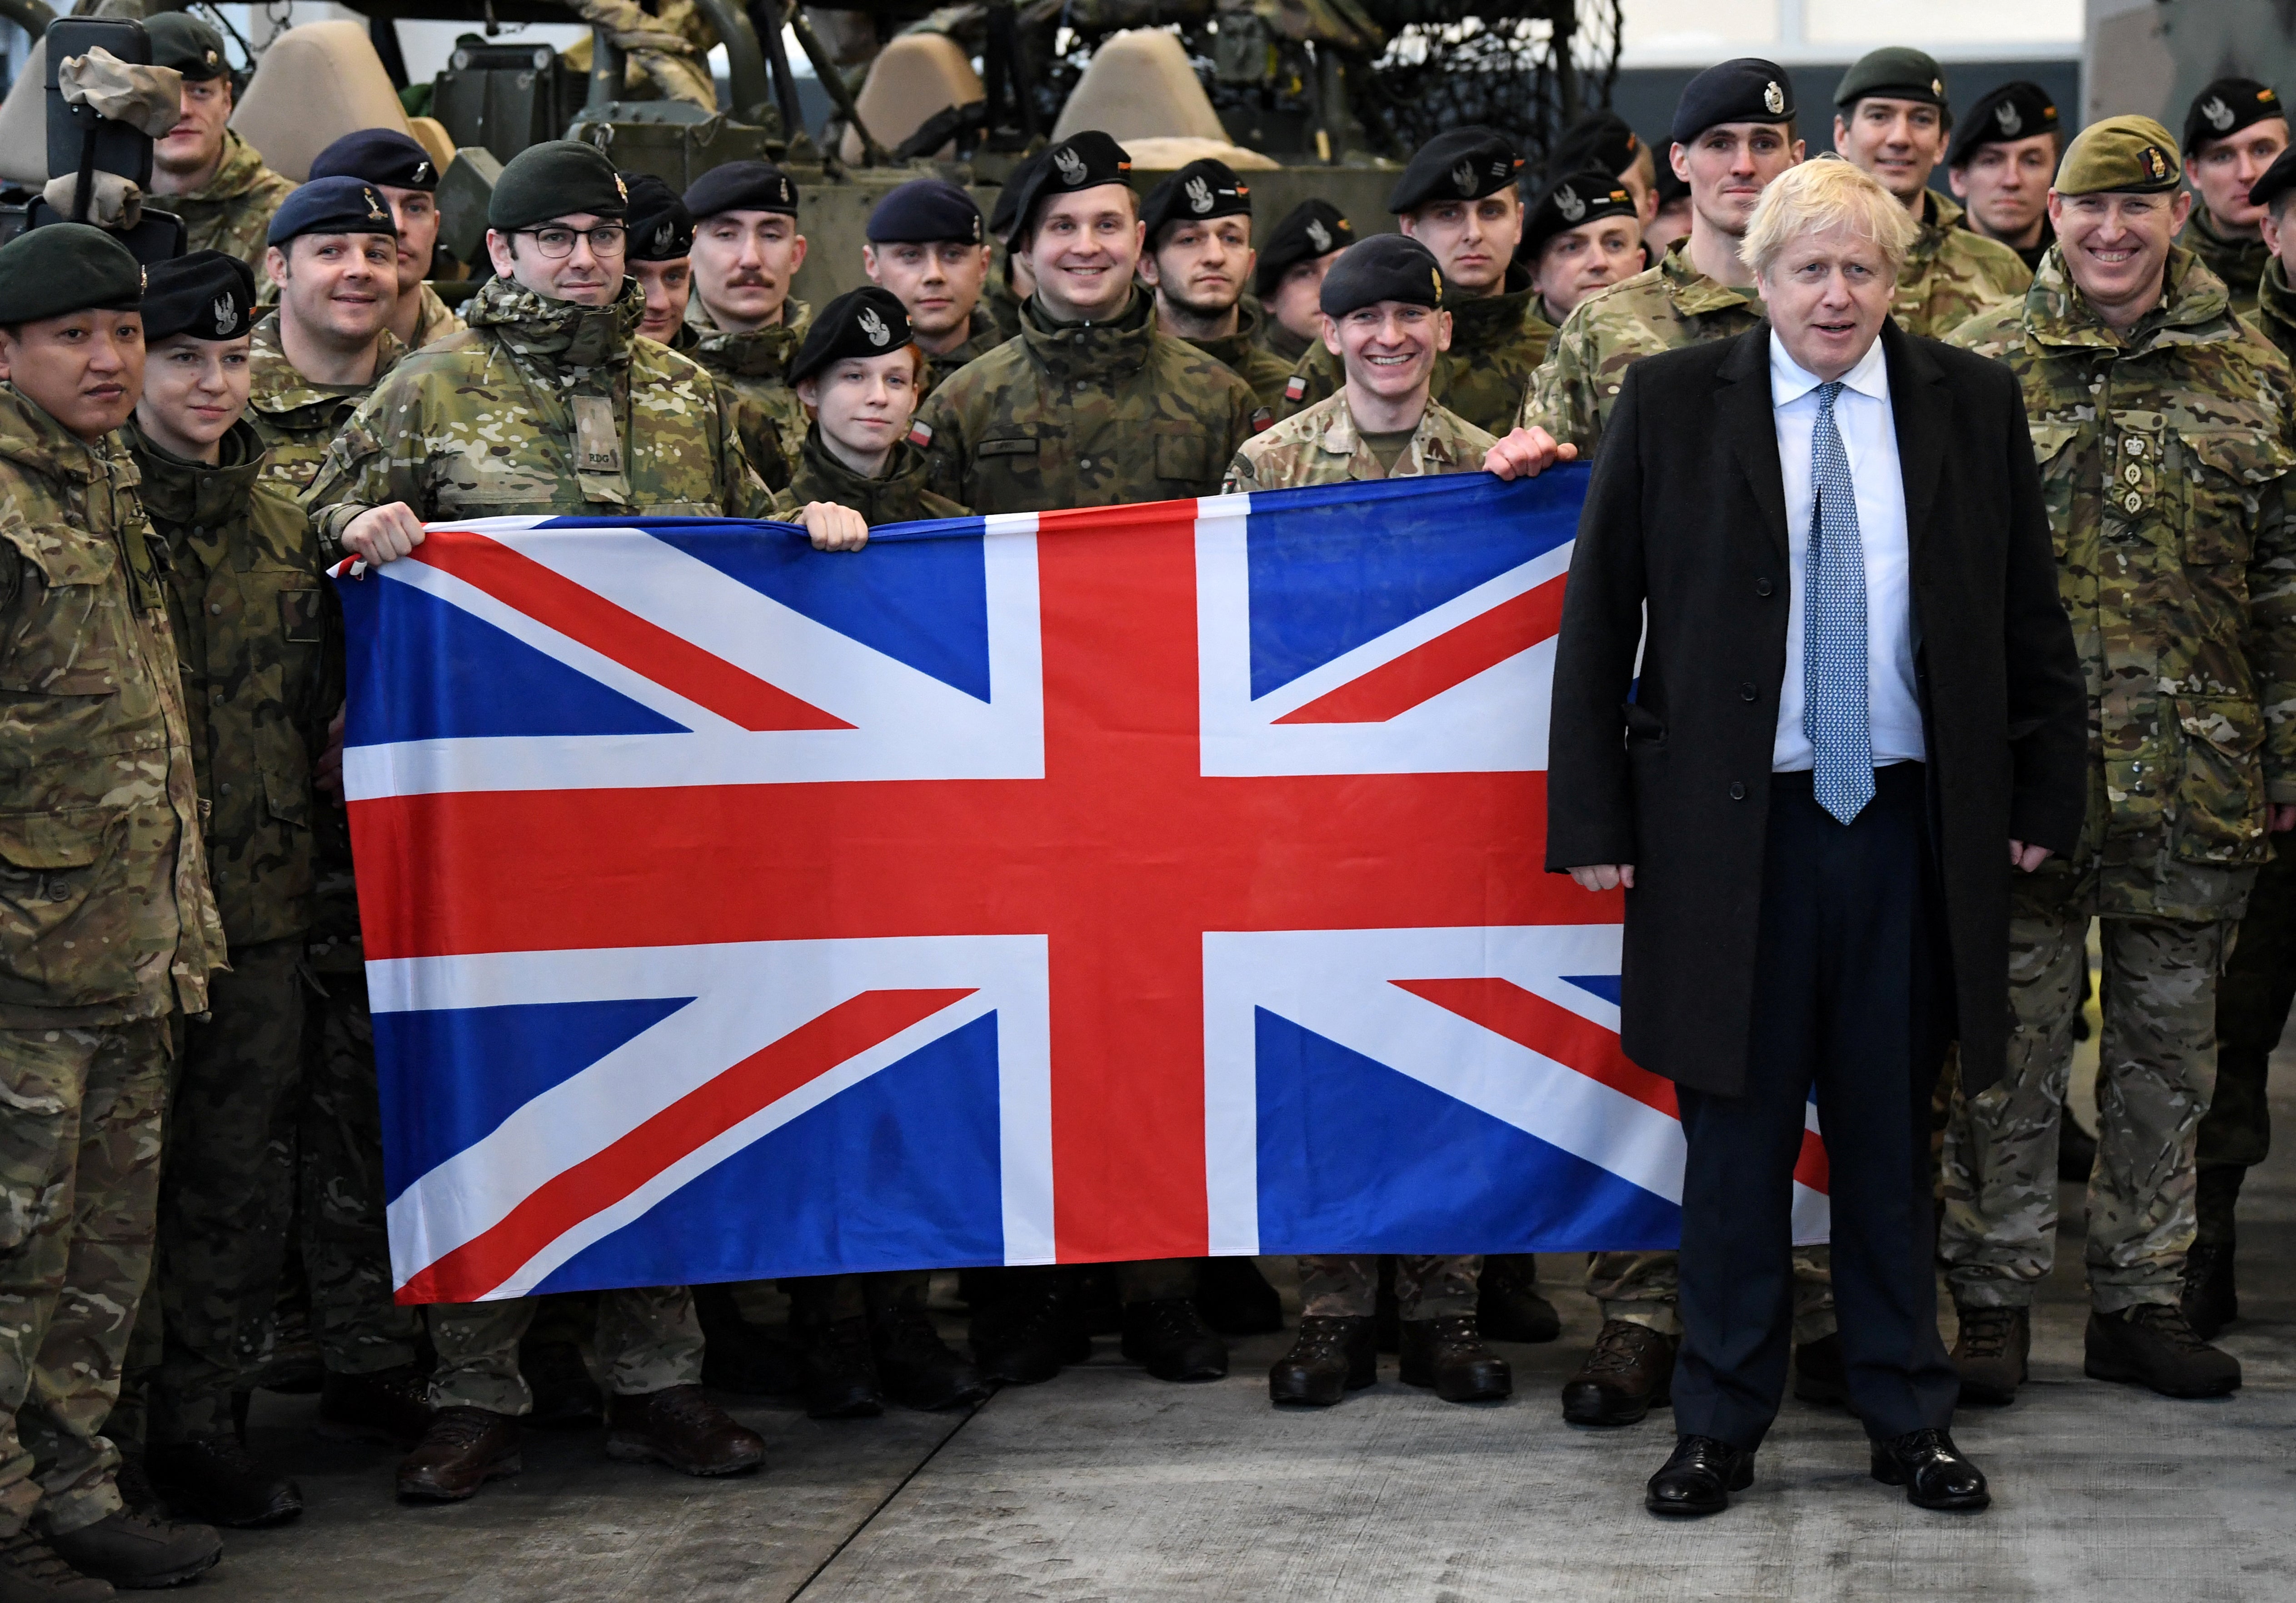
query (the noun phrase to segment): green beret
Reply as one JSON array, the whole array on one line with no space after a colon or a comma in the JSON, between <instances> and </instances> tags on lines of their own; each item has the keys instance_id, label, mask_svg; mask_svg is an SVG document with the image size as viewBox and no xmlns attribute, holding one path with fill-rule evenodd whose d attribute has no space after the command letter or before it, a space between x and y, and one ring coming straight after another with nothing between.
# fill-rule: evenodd
<instances>
[{"instance_id":1,"label":"green beret","mask_svg":"<svg viewBox=\"0 0 2296 1603\"><path fill-rule=\"evenodd\" d=\"M62 316L89 309L138 310L144 289L144 270L125 246L111 233L84 224L56 223L29 230L0 249L0 324L16 325Z\"/></svg>"},{"instance_id":2,"label":"green beret","mask_svg":"<svg viewBox=\"0 0 2296 1603\"><path fill-rule=\"evenodd\" d=\"M1894 46L1874 50L1852 64L1836 88L1833 103L1846 109L1863 98L1874 96L1929 103L1942 108L1948 104L1940 70L1935 60L1924 53L1908 47Z\"/></svg>"},{"instance_id":3,"label":"green beret","mask_svg":"<svg viewBox=\"0 0 2296 1603\"><path fill-rule=\"evenodd\" d=\"M209 81L226 76L229 70L221 35L209 23L185 12L169 11L148 18L143 23L151 46L151 64L175 70L186 80Z\"/></svg>"},{"instance_id":4,"label":"green beret","mask_svg":"<svg viewBox=\"0 0 2296 1603\"><path fill-rule=\"evenodd\" d=\"M2167 192L2177 188L2181 176L2181 158L2176 141L2162 125L2149 116L2125 115L2094 122L2076 136L2066 150L2053 186L2062 195L2079 195L2106 192Z\"/></svg>"},{"instance_id":5,"label":"green beret","mask_svg":"<svg viewBox=\"0 0 2296 1603\"><path fill-rule=\"evenodd\" d=\"M488 225L503 233L533 227L561 217L581 214L616 218L626 217L629 206L627 187L609 158L596 147L581 141L560 140L532 144L504 166L488 202Z\"/></svg>"}]
</instances>

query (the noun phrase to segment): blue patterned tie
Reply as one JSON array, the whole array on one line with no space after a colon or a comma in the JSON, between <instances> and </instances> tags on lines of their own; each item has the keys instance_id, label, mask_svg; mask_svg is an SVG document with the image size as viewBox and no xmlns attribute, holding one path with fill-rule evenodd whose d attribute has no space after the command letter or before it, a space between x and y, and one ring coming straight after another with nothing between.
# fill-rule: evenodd
<instances>
[{"instance_id":1,"label":"blue patterned tie","mask_svg":"<svg viewBox=\"0 0 2296 1603\"><path fill-rule=\"evenodd\" d=\"M1820 385L1818 413L1813 433L1812 478L1816 497L1805 577L1803 728L1812 748L1815 799L1842 823L1851 823L1874 793L1874 767L1869 723L1866 604L1863 556L1851 475L1833 412L1843 383L1835 381Z\"/></svg>"}]
</instances>

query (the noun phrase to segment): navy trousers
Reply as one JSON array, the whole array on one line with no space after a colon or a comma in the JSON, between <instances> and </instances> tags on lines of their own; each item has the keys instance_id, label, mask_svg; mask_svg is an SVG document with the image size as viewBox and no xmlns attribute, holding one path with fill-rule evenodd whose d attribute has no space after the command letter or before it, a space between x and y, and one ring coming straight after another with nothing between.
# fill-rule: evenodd
<instances>
[{"instance_id":1,"label":"navy trousers","mask_svg":"<svg viewBox=\"0 0 2296 1603\"><path fill-rule=\"evenodd\" d=\"M1950 1422L1959 1383L1937 1328L1930 1162L1930 1101L1945 1041L1939 1013L1944 976L1922 765L1897 764L1877 770L1875 796L1846 827L1816 804L1808 772L1772 777L1747 1083L1738 1097L1681 1089L1678 1097L1688 1153L1683 1198L1680 1309L1685 1330L1672 1389L1677 1431L1755 1450L1775 1416L1787 1381L1792 1318L1792 1183L1813 1084L1830 1165L1833 1285L1851 1406L1875 1441Z\"/></svg>"}]
</instances>

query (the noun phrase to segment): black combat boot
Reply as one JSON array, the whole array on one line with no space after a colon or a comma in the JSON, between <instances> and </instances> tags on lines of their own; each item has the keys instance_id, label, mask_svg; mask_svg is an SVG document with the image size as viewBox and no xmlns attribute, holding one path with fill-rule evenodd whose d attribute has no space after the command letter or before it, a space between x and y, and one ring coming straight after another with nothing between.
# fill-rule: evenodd
<instances>
[{"instance_id":1,"label":"black combat boot","mask_svg":"<svg viewBox=\"0 0 2296 1603\"><path fill-rule=\"evenodd\" d=\"M716 1390L744 1395L779 1395L800 1390L804 1384L803 1357L795 1345L782 1337L780 1328L753 1324L742 1315L730 1286L712 1283L693 1288L697 1319L705 1337L702 1378L704 1384Z\"/></svg>"},{"instance_id":2,"label":"black combat boot","mask_svg":"<svg viewBox=\"0 0 2296 1603\"><path fill-rule=\"evenodd\" d=\"M431 1419L428 1382L413 1364L355 1375L327 1373L314 1431L326 1440L368 1441L406 1451L421 1439Z\"/></svg>"},{"instance_id":3,"label":"black combat boot","mask_svg":"<svg viewBox=\"0 0 2296 1603\"><path fill-rule=\"evenodd\" d=\"M1122 1354L1157 1378L1178 1383L1224 1378L1229 1370L1226 1345L1205 1323L1192 1302L1185 1297L1129 1303L1123 1307Z\"/></svg>"},{"instance_id":4,"label":"black combat boot","mask_svg":"<svg viewBox=\"0 0 2296 1603\"><path fill-rule=\"evenodd\" d=\"M1465 1314L1401 1321L1399 1378L1407 1385L1433 1388L1442 1400L1454 1403L1497 1402L1512 1394L1511 1366L1485 1344L1474 1315Z\"/></svg>"},{"instance_id":5,"label":"black combat boot","mask_svg":"<svg viewBox=\"0 0 2296 1603\"><path fill-rule=\"evenodd\" d=\"M882 1413L879 1378L868 1321L865 1316L824 1321L806 1331L804 1394L807 1415L816 1419L875 1418Z\"/></svg>"},{"instance_id":6,"label":"black combat boot","mask_svg":"<svg viewBox=\"0 0 2296 1603\"><path fill-rule=\"evenodd\" d=\"M1372 1386L1377 1378L1377 1354L1371 1316L1306 1316L1301 1320L1292 1347L1269 1370L1269 1390L1274 1403L1322 1407L1340 1403L1347 1391Z\"/></svg>"},{"instance_id":7,"label":"black combat boot","mask_svg":"<svg viewBox=\"0 0 2296 1603\"><path fill-rule=\"evenodd\" d=\"M2203 1339L2212 1339L2240 1315L2234 1273L2234 1243L2227 1242L2195 1242L2187 1254L2179 1303L2188 1323Z\"/></svg>"},{"instance_id":8,"label":"black combat boot","mask_svg":"<svg viewBox=\"0 0 2296 1603\"><path fill-rule=\"evenodd\" d=\"M64 1560L45 1540L29 1527L0 1542L0 1603L99 1603L116 1595L111 1582L81 1572Z\"/></svg>"},{"instance_id":9,"label":"black combat boot","mask_svg":"<svg viewBox=\"0 0 2296 1603\"><path fill-rule=\"evenodd\" d=\"M1975 1307L1957 1304L1958 1331L1951 1354L1961 1381L1960 1401L1964 1404L2000 1406L2013 1403L2018 1387L2028 1378L2030 1342L2030 1310L2021 1307Z\"/></svg>"},{"instance_id":10,"label":"black combat boot","mask_svg":"<svg viewBox=\"0 0 2296 1603\"><path fill-rule=\"evenodd\" d=\"M2240 1387L2243 1373L2237 1359L2206 1342L2194 1331L2177 1304L2143 1303L2114 1314L2092 1311L2085 1337L2085 1373L2095 1378L2144 1386L2165 1396L2191 1399L2223 1396Z\"/></svg>"},{"instance_id":11,"label":"black combat boot","mask_svg":"<svg viewBox=\"0 0 2296 1603\"><path fill-rule=\"evenodd\" d=\"M1606 1319L1584 1364L1563 1386L1562 1397L1566 1422L1584 1426L1621 1426L1640 1422L1652 1407L1669 1404L1677 1340L1635 1322Z\"/></svg>"},{"instance_id":12,"label":"black combat boot","mask_svg":"<svg viewBox=\"0 0 2296 1603\"><path fill-rule=\"evenodd\" d=\"M1066 1363L1084 1362L1091 1356L1091 1338L1078 1327L1067 1278L1054 1269L1034 1268L999 1274L985 1304L976 1304L971 1322L971 1342L981 1376L992 1384L1036 1384L1053 1378Z\"/></svg>"},{"instance_id":13,"label":"black combat boot","mask_svg":"<svg viewBox=\"0 0 2296 1603\"><path fill-rule=\"evenodd\" d=\"M217 1434L174 1444L149 1446L144 1466L153 1487L171 1509L207 1524L232 1528L256 1528L283 1523L299 1516L304 1507L298 1484L256 1460L234 1435Z\"/></svg>"},{"instance_id":14,"label":"black combat boot","mask_svg":"<svg viewBox=\"0 0 2296 1603\"><path fill-rule=\"evenodd\" d=\"M1281 1297L1250 1256L1226 1256L1199 1259L1195 1304L1206 1324L1222 1336L1244 1336L1278 1332L1283 1328Z\"/></svg>"},{"instance_id":15,"label":"black combat boot","mask_svg":"<svg viewBox=\"0 0 2296 1603\"><path fill-rule=\"evenodd\" d=\"M884 1394L907 1408L930 1411L975 1404L986 1398L988 1389L973 1366L944 1342L927 1311L905 1301L871 1321L876 1370Z\"/></svg>"},{"instance_id":16,"label":"black combat boot","mask_svg":"<svg viewBox=\"0 0 2296 1603\"><path fill-rule=\"evenodd\" d=\"M1530 1254L1488 1255L1485 1259L1479 1284L1477 1313L1480 1329L1488 1339L1536 1344L1552 1342L1560 1337L1560 1318L1555 1307L1538 1289L1536 1258Z\"/></svg>"},{"instance_id":17,"label":"black combat boot","mask_svg":"<svg viewBox=\"0 0 2296 1603\"><path fill-rule=\"evenodd\" d=\"M50 1533L48 1544L70 1568L124 1590L147 1590L172 1586L190 1580L215 1566L222 1555L222 1540L215 1529L203 1524L159 1520L122 1510L82 1528L64 1533Z\"/></svg>"}]
</instances>

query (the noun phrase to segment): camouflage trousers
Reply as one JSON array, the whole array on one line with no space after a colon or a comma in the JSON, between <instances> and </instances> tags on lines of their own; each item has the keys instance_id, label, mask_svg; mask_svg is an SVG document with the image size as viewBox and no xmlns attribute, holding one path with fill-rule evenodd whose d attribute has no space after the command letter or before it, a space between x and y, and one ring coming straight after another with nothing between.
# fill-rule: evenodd
<instances>
[{"instance_id":1,"label":"camouflage trousers","mask_svg":"<svg viewBox=\"0 0 2296 1603\"><path fill-rule=\"evenodd\" d=\"M372 1373L414 1363L422 1328L422 1310L395 1304L388 1247L382 1133L367 990L362 973L329 971L321 977L327 994L311 1009L304 1045L305 1089L299 1126L299 1231L313 1332L328 1371L346 1375Z\"/></svg>"},{"instance_id":2,"label":"camouflage trousers","mask_svg":"<svg viewBox=\"0 0 2296 1603\"><path fill-rule=\"evenodd\" d=\"M2267 1091L2268 1061L2286 1026L2296 990L2296 837L2276 837L2276 855L2259 871L2216 999L2217 1075L2213 1095L2197 1133L2196 1239L2226 1246L2234 1239L2234 1208L2246 1169L2264 1161L2269 1153L2271 1128Z\"/></svg>"},{"instance_id":3,"label":"camouflage trousers","mask_svg":"<svg viewBox=\"0 0 2296 1603\"><path fill-rule=\"evenodd\" d=\"M2093 1302L2103 1313L2178 1298L2184 1257L2194 1238L2196 1133L2215 1080L2217 989L2234 925L2109 915L2102 920L2102 1032L2097 1092L2099 1142L2087 1191L2087 1264ZM1939 1247L1955 1299L1966 1306L2027 1306L2052 1266L2057 1223L2057 1151L2084 969L2088 911L2054 880L2021 880L2013 892L2009 948L2012 1027L2005 1078L1978 1094L1957 1099L1948 1132L1945 1163L1946 1211Z\"/></svg>"},{"instance_id":4,"label":"camouflage trousers","mask_svg":"<svg viewBox=\"0 0 2296 1603\"><path fill-rule=\"evenodd\" d=\"M1672 1251L1608 1251L1589 1254L1584 1290L1599 1303L1603 1318L1637 1324L1677 1337L1684 1333L1678 1310L1678 1255ZM1795 1287L1792 1339L1804 1345L1836 1333L1837 1325L1832 1292L1829 1247L1820 1244L1793 1248Z\"/></svg>"},{"instance_id":5,"label":"camouflage trousers","mask_svg":"<svg viewBox=\"0 0 2296 1603\"><path fill-rule=\"evenodd\" d=\"M607 1392L619 1395L644 1394L676 1386L700 1384L704 1344L690 1289L685 1287L611 1289L599 1294L594 1346ZM425 1311L439 1362L430 1384L430 1401L435 1407L470 1406L517 1416L531 1411L532 1395L519 1369L519 1345L542 1298L528 1296L472 1304L430 1305Z\"/></svg>"},{"instance_id":6,"label":"camouflage trousers","mask_svg":"<svg viewBox=\"0 0 2296 1603\"><path fill-rule=\"evenodd\" d=\"M1475 1313L1481 1260L1479 1255L1445 1255L1396 1254L1395 1286L1401 1318L1409 1321ZM1379 1255L1303 1255L1296 1260L1301 1277L1302 1315L1322 1317L1369 1317L1375 1313Z\"/></svg>"},{"instance_id":7,"label":"camouflage trousers","mask_svg":"<svg viewBox=\"0 0 2296 1603\"><path fill-rule=\"evenodd\" d=\"M168 1020L101 1027L0 1030L0 1534L14 1534L37 1510L52 1530L70 1531L94 1523L123 1506L114 1481L119 1456L102 1428L118 1397L125 1354L151 1266L160 1177L160 1134L171 1050Z\"/></svg>"}]
</instances>

